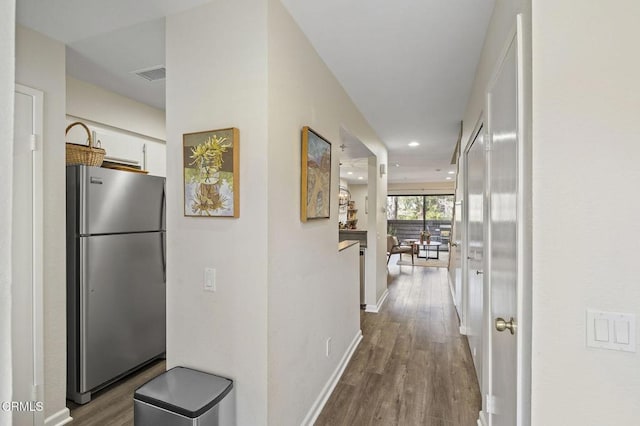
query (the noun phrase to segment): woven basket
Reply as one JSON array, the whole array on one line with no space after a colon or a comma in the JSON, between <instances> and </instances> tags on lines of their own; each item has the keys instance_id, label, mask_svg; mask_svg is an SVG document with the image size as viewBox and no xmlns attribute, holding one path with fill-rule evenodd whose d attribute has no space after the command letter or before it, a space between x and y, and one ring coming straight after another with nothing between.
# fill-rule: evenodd
<instances>
[{"instance_id":1,"label":"woven basket","mask_svg":"<svg viewBox=\"0 0 640 426\"><path fill-rule=\"evenodd\" d=\"M91 166L101 166L106 153L105 150L99 147L94 147L93 142L89 128L84 123L78 122L74 122L67 127L65 131L65 137L71 128L77 125L82 126L86 131L88 138L88 146L80 144L66 143L66 164L69 165L81 164Z\"/></svg>"}]
</instances>

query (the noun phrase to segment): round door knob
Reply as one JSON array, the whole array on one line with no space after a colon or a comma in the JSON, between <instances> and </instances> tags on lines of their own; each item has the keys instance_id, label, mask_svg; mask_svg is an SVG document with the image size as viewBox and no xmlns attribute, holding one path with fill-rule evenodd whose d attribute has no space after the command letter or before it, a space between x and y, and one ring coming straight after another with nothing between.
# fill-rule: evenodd
<instances>
[{"instance_id":1,"label":"round door knob","mask_svg":"<svg viewBox=\"0 0 640 426\"><path fill-rule=\"evenodd\" d=\"M497 318L495 321L495 326L497 331L502 332L508 329L512 335L514 334L517 327L517 326L513 318L512 319L511 317L509 321L506 321L502 318Z\"/></svg>"}]
</instances>

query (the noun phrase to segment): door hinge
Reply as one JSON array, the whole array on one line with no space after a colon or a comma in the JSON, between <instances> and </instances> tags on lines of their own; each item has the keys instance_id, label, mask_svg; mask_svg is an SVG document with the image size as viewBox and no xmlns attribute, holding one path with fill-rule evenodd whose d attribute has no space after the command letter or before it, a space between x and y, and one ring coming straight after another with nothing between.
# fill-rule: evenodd
<instances>
[{"instance_id":1,"label":"door hinge","mask_svg":"<svg viewBox=\"0 0 640 426\"><path fill-rule=\"evenodd\" d=\"M486 397L486 412L489 414L495 414L495 397L492 395L487 394Z\"/></svg>"},{"instance_id":2,"label":"door hinge","mask_svg":"<svg viewBox=\"0 0 640 426\"><path fill-rule=\"evenodd\" d=\"M37 139L38 139L36 134L32 134L30 137L30 147L31 151L35 151L38 150L38 146Z\"/></svg>"}]
</instances>

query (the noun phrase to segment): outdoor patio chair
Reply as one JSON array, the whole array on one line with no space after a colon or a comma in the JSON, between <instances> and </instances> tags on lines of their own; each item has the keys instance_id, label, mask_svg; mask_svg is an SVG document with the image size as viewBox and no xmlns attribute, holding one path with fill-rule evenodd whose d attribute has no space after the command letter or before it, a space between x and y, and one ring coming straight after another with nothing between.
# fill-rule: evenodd
<instances>
[{"instance_id":1,"label":"outdoor patio chair","mask_svg":"<svg viewBox=\"0 0 640 426\"><path fill-rule=\"evenodd\" d=\"M396 253L400 255L400 259L402 259L402 253L407 253L411 254L412 262L412 266L414 263L414 250L413 246L409 245L401 245L398 241L397 237L391 235L387 235L387 252L388 256L387 263L388 265L391 255Z\"/></svg>"}]
</instances>

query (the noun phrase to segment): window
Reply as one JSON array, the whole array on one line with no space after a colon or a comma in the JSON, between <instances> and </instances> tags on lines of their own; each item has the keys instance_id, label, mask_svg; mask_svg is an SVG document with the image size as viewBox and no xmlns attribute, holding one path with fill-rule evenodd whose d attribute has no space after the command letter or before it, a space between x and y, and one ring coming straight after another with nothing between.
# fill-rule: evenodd
<instances>
[{"instance_id":1,"label":"window","mask_svg":"<svg viewBox=\"0 0 640 426\"><path fill-rule=\"evenodd\" d=\"M424 203L423 196L388 196L387 211L387 219L396 220L422 220L424 215Z\"/></svg>"}]
</instances>

